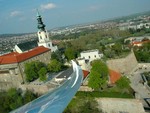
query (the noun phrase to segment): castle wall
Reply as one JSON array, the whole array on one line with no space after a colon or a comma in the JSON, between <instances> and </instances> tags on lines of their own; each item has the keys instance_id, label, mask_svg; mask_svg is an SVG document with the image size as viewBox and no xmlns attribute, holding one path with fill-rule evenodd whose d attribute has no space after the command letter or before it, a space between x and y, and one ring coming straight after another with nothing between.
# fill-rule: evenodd
<instances>
[{"instance_id":1,"label":"castle wall","mask_svg":"<svg viewBox=\"0 0 150 113\"><path fill-rule=\"evenodd\" d=\"M13 87L17 87L18 86L23 82L20 71L18 65L18 63L14 63L16 64L10 64L0 65L0 91L4 91Z\"/></svg>"},{"instance_id":2,"label":"castle wall","mask_svg":"<svg viewBox=\"0 0 150 113\"><path fill-rule=\"evenodd\" d=\"M118 59L108 60L107 63L108 67L111 69L121 73L128 74L138 65L138 63L135 56L133 52L131 53L127 56L128 57Z\"/></svg>"},{"instance_id":3,"label":"castle wall","mask_svg":"<svg viewBox=\"0 0 150 113\"><path fill-rule=\"evenodd\" d=\"M21 84L25 83L25 76L24 72L25 68L24 70L25 66L24 68L25 63L26 63L34 61L39 61L44 63L47 64L50 62L51 56L51 51L46 52L44 53L31 58L19 63L9 64L0 65L0 91L4 91L9 89L13 87L18 88Z\"/></svg>"}]
</instances>

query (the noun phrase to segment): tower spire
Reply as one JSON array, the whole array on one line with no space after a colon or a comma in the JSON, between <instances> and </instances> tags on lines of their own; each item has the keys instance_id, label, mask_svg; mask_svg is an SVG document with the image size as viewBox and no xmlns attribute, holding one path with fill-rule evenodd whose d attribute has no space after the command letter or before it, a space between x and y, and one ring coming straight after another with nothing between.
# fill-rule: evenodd
<instances>
[{"instance_id":1,"label":"tower spire","mask_svg":"<svg viewBox=\"0 0 150 113\"><path fill-rule=\"evenodd\" d=\"M45 26L42 20L42 18L40 14L39 13L38 8L37 10L37 19L38 23L37 28L41 31L45 31Z\"/></svg>"},{"instance_id":2,"label":"tower spire","mask_svg":"<svg viewBox=\"0 0 150 113\"><path fill-rule=\"evenodd\" d=\"M37 13L37 17L41 15L40 14L38 10L39 9L36 9Z\"/></svg>"},{"instance_id":3,"label":"tower spire","mask_svg":"<svg viewBox=\"0 0 150 113\"><path fill-rule=\"evenodd\" d=\"M41 14L40 16L38 9L37 11L37 18L38 24L37 22L38 33L37 31L39 41L38 44L38 46L43 46L47 48L51 49L52 52L57 50L58 49L57 46L55 46L53 45L51 39L50 41L49 36L47 30L46 31L45 26L42 20Z\"/></svg>"}]
</instances>

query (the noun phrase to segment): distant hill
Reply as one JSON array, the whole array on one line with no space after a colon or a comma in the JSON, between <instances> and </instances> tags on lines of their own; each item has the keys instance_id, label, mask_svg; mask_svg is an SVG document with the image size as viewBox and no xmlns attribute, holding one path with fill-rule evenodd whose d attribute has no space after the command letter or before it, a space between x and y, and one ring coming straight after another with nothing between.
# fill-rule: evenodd
<instances>
[{"instance_id":1,"label":"distant hill","mask_svg":"<svg viewBox=\"0 0 150 113\"><path fill-rule=\"evenodd\" d=\"M0 38L7 38L15 36L21 36L29 34L34 34L32 33L19 33L17 34L0 34Z\"/></svg>"},{"instance_id":2,"label":"distant hill","mask_svg":"<svg viewBox=\"0 0 150 113\"><path fill-rule=\"evenodd\" d=\"M49 32L53 30L59 30L67 28L71 28L75 27L88 25L91 24L95 24L109 22L109 21L118 22L121 20L133 19L134 18L138 16L141 16L146 15L150 16L150 11L144 11L146 12L142 12L133 14L126 16L112 18L105 20L103 20L95 22L91 22L79 24L64 26L55 28L48 30ZM18 34L0 34L0 38L10 37L15 36L20 36L28 34L34 34L32 33L20 33Z\"/></svg>"},{"instance_id":3,"label":"distant hill","mask_svg":"<svg viewBox=\"0 0 150 113\"><path fill-rule=\"evenodd\" d=\"M146 12L137 13L126 16L124 16L112 19L111 20L115 22L119 22L121 20L125 20L135 18L135 17L147 15L150 16L150 11L146 11Z\"/></svg>"},{"instance_id":4,"label":"distant hill","mask_svg":"<svg viewBox=\"0 0 150 113\"><path fill-rule=\"evenodd\" d=\"M64 29L68 27L69 28L81 26L92 24L104 23L107 22L111 21L115 22L119 22L121 20L125 20L134 18L138 16L149 15L150 17L150 11L144 11L146 12L142 12L129 15L125 16L112 18L105 20L98 21L94 22L83 23L81 24L71 25L60 27L54 29L50 29L53 30L59 30L57 29L61 30L59 29ZM50 31L50 30L49 30L49 31Z\"/></svg>"}]
</instances>

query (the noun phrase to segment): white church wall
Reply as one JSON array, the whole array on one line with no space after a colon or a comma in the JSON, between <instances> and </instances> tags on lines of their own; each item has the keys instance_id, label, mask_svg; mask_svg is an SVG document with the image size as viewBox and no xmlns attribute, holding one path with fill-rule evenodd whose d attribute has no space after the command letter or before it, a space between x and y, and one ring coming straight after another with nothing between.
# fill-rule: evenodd
<instances>
[{"instance_id":1,"label":"white church wall","mask_svg":"<svg viewBox=\"0 0 150 113\"><path fill-rule=\"evenodd\" d=\"M23 51L16 45L15 44L15 49L14 50L19 53L23 53Z\"/></svg>"}]
</instances>

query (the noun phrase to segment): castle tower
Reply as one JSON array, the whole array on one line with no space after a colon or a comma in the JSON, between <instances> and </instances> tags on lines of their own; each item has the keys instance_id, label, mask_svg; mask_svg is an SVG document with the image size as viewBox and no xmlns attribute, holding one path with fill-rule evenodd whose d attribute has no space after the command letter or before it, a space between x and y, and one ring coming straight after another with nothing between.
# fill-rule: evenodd
<instances>
[{"instance_id":1,"label":"castle tower","mask_svg":"<svg viewBox=\"0 0 150 113\"><path fill-rule=\"evenodd\" d=\"M37 12L37 17L38 25L37 26L38 30L37 35L38 33L38 37L39 43L38 41L38 46L43 46L47 48L51 49L52 52L54 52L58 49L57 46L55 46L53 45L51 39L50 41L49 36L47 30L46 31L45 26L42 20L42 18L38 11Z\"/></svg>"}]
</instances>

